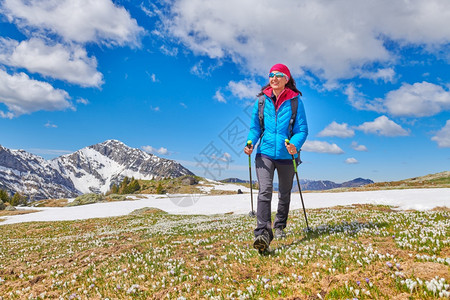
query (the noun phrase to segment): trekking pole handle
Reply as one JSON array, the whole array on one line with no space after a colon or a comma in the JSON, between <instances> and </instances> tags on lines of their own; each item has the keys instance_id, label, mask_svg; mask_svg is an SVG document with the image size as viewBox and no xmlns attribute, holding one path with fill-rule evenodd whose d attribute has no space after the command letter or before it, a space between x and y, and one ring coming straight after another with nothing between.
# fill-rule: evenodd
<instances>
[{"instance_id":1,"label":"trekking pole handle","mask_svg":"<svg viewBox=\"0 0 450 300\"><path fill-rule=\"evenodd\" d=\"M247 148L249 148L250 150L252 143L252 142L253 141L249 140L247 142L247 146L246 144Z\"/></svg>"},{"instance_id":2,"label":"trekking pole handle","mask_svg":"<svg viewBox=\"0 0 450 300\"><path fill-rule=\"evenodd\" d=\"M294 155L292 155L292 157L294 168L295 173L297 173L297 166ZM290 145L290 143L289 139L285 139L286 144L289 145Z\"/></svg>"}]
</instances>

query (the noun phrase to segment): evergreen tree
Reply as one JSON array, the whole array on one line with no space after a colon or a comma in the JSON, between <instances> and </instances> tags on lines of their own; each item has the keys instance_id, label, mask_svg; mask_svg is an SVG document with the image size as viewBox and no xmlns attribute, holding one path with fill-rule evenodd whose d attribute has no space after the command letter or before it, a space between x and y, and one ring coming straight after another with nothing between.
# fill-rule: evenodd
<instances>
[{"instance_id":1,"label":"evergreen tree","mask_svg":"<svg viewBox=\"0 0 450 300\"><path fill-rule=\"evenodd\" d=\"M120 194L128 194L130 193L130 189L128 184L127 186L123 187L120 192Z\"/></svg>"},{"instance_id":2,"label":"evergreen tree","mask_svg":"<svg viewBox=\"0 0 450 300\"><path fill-rule=\"evenodd\" d=\"M128 189L127 188L128 184L130 183L130 179L126 176L121 183L119 187L119 193L122 194L127 194Z\"/></svg>"},{"instance_id":3,"label":"evergreen tree","mask_svg":"<svg viewBox=\"0 0 450 300\"><path fill-rule=\"evenodd\" d=\"M163 187L161 183L162 182L159 182L157 187L156 189L156 193L159 194L164 194L164 192L165 192Z\"/></svg>"},{"instance_id":4,"label":"evergreen tree","mask_svg":"<svg viewBox=\"0 0 450 300\"><path fill-rule=\"evenodd\" d=\"M5 202L5 203L10 201L10 198L8 192L6 190L0 189L0 200L4 202Z\"/></svg>"},{"instance_id":5,"label":"evergreen tree","mask_svg":"<svg viewBox=\"0 0 450 300\"><path fill-rule=\"evenodd\" d=\"M114 183L110 190L110 194L118 194L119 192L119 187L115 184Z\"/></svg>"},{"instance_id":6,"label":"evergreen tree","mask_svg":"<svg viewBox=\"0 0 450 300\"><path fill-rule=\"evenodd\" d=\"M13 206L21 205L22 204L26 204L26 197L22 196L20 193L16 192L10 201L10 204Z\"/></svg>"},{"instance_id":7,"label":"evergreen tree","mask_svg":"<svg viewBox=\"0 0 450 300\"><path fill-rule=\"evenodd\" d=\"M136 184L135 182L135 191L139 191L141 188L140 184L139 184L138 180L135 180Z\"/></svg>"},{"instance_id":8,"label":"evergreen tree","mask_svg":"<svg viewBox=\"0 0 450 300\"><path fill-rule=\"evenodd\" d=\"M119 187L120 188L126 187L128 185L129 181L130 181L128 177L126 177L128 176L124 177Z\"/></svg>"},{"instance_id":9,"label":"evergreen tree","mask_svg":"<svg viewBox=\"0 0 450 300\"><path fill-rule=\"evenodd\" d=\"M140 186L138 181L134 179L133 179L128 186L128 193L133 193L140 190Z\"/></svg>"}]
</instances>

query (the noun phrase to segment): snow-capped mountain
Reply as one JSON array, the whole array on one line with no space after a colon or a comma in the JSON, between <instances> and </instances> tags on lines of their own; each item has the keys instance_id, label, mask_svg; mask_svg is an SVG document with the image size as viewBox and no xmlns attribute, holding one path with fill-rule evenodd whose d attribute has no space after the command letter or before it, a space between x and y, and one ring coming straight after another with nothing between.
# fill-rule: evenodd
<instances>
[{"instance_id":1,"label":"snow-capped mountain","mask_svg":"<svg viewBox=\"0 0 450 300\"><path fill-rule=\"evenodd\" d=\"M11 150L0 146L0 188L4 188L11 193L19 192L34 199L38 199L68 197L78 196L79 192L75 187L72 181L63 175L54 168L51 162L45 160L41 157L32 154L22 150Z\"/></svg>"},{"instance_id":2,"label":"snow-capped mountain","mask_svg":"<svg viewBox=\"0 0 450 300\"><path fill-rule=\"evenodd\" d=\"M175 161L164 159L135 148L131 148L117 140L107 140L105 142L87 147L70 154L61 156L52 160L48 161L40 157L21 150L10 150L0 146L0 186L11 192L19 192L35 199L58 197L72 197L82 193L94 192L98 193L108 191L113 183L119 183L126 176L138 179L158 179L170 177L178 177L184 175L193 175L193 173Z\"/></svg>"},{"instance_id":3,"label":"snow-capped mountain","mask_svg":"<svg viewBox=\"0 0 450 300\"><path fill-rule=\"evenodd\" d=\"M152 154L147 153L139 149L131 148L119 141L115 140L109 140L102 143L90 146L77 151L71 154L61 156L52 160L53 166L61 173L68 177L74 184L77 190L83 193L94 192L104 192L108 191L113 183L119 183L125 176L148 180L169 177L178 177L184 175L192 175L194 174L178 163L171 160L161 158Z\"/></svg>"}]
</instances>

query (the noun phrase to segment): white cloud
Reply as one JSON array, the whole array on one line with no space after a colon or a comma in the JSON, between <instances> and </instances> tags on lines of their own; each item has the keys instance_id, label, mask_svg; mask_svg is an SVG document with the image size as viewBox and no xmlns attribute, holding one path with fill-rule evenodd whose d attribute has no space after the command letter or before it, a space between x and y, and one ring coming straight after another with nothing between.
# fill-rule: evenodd
<instances>
[{"instance_id":1,"label":"white cloud","mask_svg":"<svg viewBox=\"0 0 450 300\"><path fill-rule=\"evenodd\" d=\"M163 155L170 155L170 154L167 148L162 147L158 149L148 145L149 146L142 146L142 149L145 151L149 153Z\"/></svg>"},{"instance_id":2,"label":"white cloud","mask_svg":"<svg viewBox=\"0 0 450 300\"><path fill-rule=\"evenodd\" d=\"M372 79L374 81L382 80L383 81L386 83L389 82L393 82L393 81L395 77L395 73L394 69L390 68L385 68L383 69L379 69L375 72L366 72L361 75L361 77L366 78Z\"/></svg>"},{"instance_id":3,"label":"white cloud","mask_svg":"<svg viewBox=\"0 0 450 300\"><path fill-rule=\"evenodd\" d=\"M49 121L44 125L44 126L48 128L57 128L58 126L54 124Z\"/></svg>"},{"instance_id":4,"label":"white cloud","mask_svg":"<svg viewBox=\"0 0 450 300\"><path fill-rule=\"evenodd\" d=\"M347 158L345 161L346 164L357 164L359 163L357 159L353 158Z\"/></svg>"},{"instance_id":5,"label":"white cloud","mask_svg":"<svg viewBox=\"0 0 450 300\"><path fill-rule=\"evenodd\" d=\"M377 118L372 122L366 122L355 128L366 133L370 133L382 136L387 136L391 137L398 136L406 136L410 134L399 125L394 122L384 115Z\"/></svg>"},{"instance_id":6,"label":"white cloud","mask_svg":"<svg viewBox=\"0 0 450 300\"><path fill-rule=\"evenodd\" d=\"M190 72L195 75L199 77L203 77L211 75L210 74L204 71L202 67L202 65L203 61L201 60L191 68Z\"/></svg>"},{"instance_id":7,"label":"white cloud","mask_svg":"<svg viewBox=\"0 0 450 300\"><path fill-rule=\"evenodd\" d=\"M232 157L229 153L225 152L221 155L223 156L218 156L214 154L208 157L212 160L214 160L223 162L228 163L233 162Z\"/></svg>"},{"instance_id":8,"label":"white cloud","mask_svg":"<svg viewBox=\"0 0 450 300\"><path fill-rule=\"evenodd\" d=\"M82 103L80 104L88 105L89 103L89 101L88 100L83 98L80 98L75 101L78 103Z\"/></svg>"},{"instance_id":9,"label":"white cloud","mask_svg":"<svg viewBox=\"0 0 450 300\"><path fill-rule=\"evenodd\" d=\"M10 66L24 68L33 73L38 73L44 76L62 80L84 86L91 86L98 87L103 84L103 75L96 70L97 66L97 62L95 57L88 57L85 49L76 45L66 45L58 44L50 45L38 38L33 38L20 42L13 40L0 37L0 62Z\"/></svg>"},{"instance_id":10,"label":"white cloud","mask_svg":"<svg viewBox=\"0 0 450 300\"><path fill-rule=\"evenodd\" d=\"M374 100L370 100L366 98L368 97L362 93L357 89L353 83L349 83L351 84L348 84L343 93L347 96L348 100L353 107L359 110L366 110L380 112L384 112L385 110L383 107L382 101L378 99Z\"/></svg>"},{"instance_id":11,"label":"white cloud","mask_svg":"<svg viewBox=\"0 0 450 300\"><path fill-rule=\"evenodd\" d=\"M160 107L158 106L155 107L151 106L150 109L155 112L159 112L160 111Z\"/></svg>"},{"instance_id":12,"label":"white cloud","mask_svg":"<svg viewBox=\"0 0 450 300\"><path fill-rule=\"evenodd\" d=\"M178 52L178 48L173 47L175 48L169 49L167 46L163 45L160 47L160 51L164 54L168 56L177 56Z\"/></svg>"},{"instance_id":13,"label":"white cloud","mask_svg":"<svg viewBox=\"0 0 450 300\"><path fill-rule=\"evenodd\" d=\"M213 98L219 102L222 103L227 103L227 102L220 89L218 90L217 90Z\"/></svg>"},{"instance_id":14,"label":"white cloud","mask_svg":"<svg viewBox=\"0 0 450 300\"><path fill-rule=\"evenodd\" d=\"M152 73L151 75L149 72L146 72L147 74L150 78L153 83L160 81L156 78L156 74Z\"/></svg>"},{"instance_id":15,"label":"white cloud","mask_svg":"<svg viewBox=\"0 0 450 300\"><path fill-rule=\"evenodd\" d=\"M357 89L353 83L348 84L344 91L344 93L352 106L359 110L363 110L374 111L382 113L388 113L395 116L422 117L432 116L446 110L450 110L450 95L449 88L445 89L442 86L423 81L425 82L410 84L404 82L399 89L388 92L384 99L378 98L371 100Z\"/></svg>"},{"instance_id":16,"label":"white cloud","mask_svg":"<svg viewBox=\"0 0 450 300\"><path fill-rule=\"evenodd\" d=\"M0 69L0 102L6 105L10 111L6 113L2 112L0 116L10 118L14 116L18 116L23 114L27 114L41 110L47 110L51 111L58 110L62 110L73 107L69 101L70 97L66 91L54 88L53 86L48 83L31 79L26 73L18 73L11 75Z\"/></svg>"},{"instance_id":17,"label":"white cloud","mask_svg":"<svg viewBox=\"0 0 450 300\"><path fill-rule=\"evenodd\" d=\"M145 14L149 17L151 18L157 16L159 13L159 11L154 4L150 3L150 7L147 7L143 4L145 3L141 3L140 7Z\"/></svg>"},{"instance_id":18,"label":"white cloud","mask_svg":"<svg viewBox=\"0 0 450 300\"><path fill-rule=\"evenodd\" d=\"M185 108L186 110L187 106L185 103L181 102L180 101L180 105L184 108Z\"/></svg>"},{"instance_id":19,"label":"white cloud","mask_svg":"<svg viewBox=\"0 0 450 300\"><path fill-rule=\"evenodd\" d=\"M359 145L357 142L353 141L351 145L352 148L357 151L362 151L367 152L368 150L366 146L364 145Z\"/></svg>"},{"instance_id":20,"label":"white cloud","mask_svg":"<svg viewBox=\"0 0 450 300\"><path fill-rule=\"evenodd\" d=\"M344 123L340 124L334 121L331 123L317 135L320 137L338 137L345 138L352 137L356 134L355 133L353 129L348 128L348 124Z\"/></svg>"},{"instance_id":21,"label":"white cloud","mask_svg":"<svg viewBox=\"0 0 450 300\"><path fill-rule=\"evenodd\" d=\"M261 89L261 86L258 84L253 80L243 80L238 82L232 81L231 80L228 84L227 89L231 91L232 95L239 98L240 99L254 99Z\"/></svg>"},{"instance_id":22,"label":"white cloud","mask_svg":"<svg viewBox=\"0 0 450 300\"><path fill-rule=\"evenodd\" d=\"M424 81L421 83L415 83L412 85L405 83L398 89L390 92L387 94L384 100L384 104L390 114L398 116L406 116L423 117L435 115L442 111L450 109L450 92L441 86Z\"/></svg>"},{"instance_id":23,"label":"white cloud","mask_svg":"<svg viewBox=\"0 0 450 300\"><path fill-rule=\"evenodd\" d=\"M379 31L385 34L391 38L402 42L402 44L427 44L431 46L436 46L448 43L448 37L450 36L449 19L450 3L445 0L434 0L424 1L418 0L408 1L407 5L403 2L394 2L386 0L384 1L377 1L377 7L374 7L375 11L371 11L374 17L381 17L378 13L386 14L382 20L378 25Z\"/></svg>"},{"instance_id":24,"label":"white cloud","mask_svg":"<svg viewBox=\"0 0 450 300\"><path fill-rule=\"evenodd\" d=\"M448 43L450 35L450 27L448 13L450 9L450 2L445 0L410 0L406 6L404 1L392 1L388 0L370 1L351 0L347 1L325 1L287 0L281 5L275 1L249 0L245 1L235 0L224 1L218 0L168 0L168 14L161 16L162 26L158 31L168 37L177 39L196 54L219 59L231 58L233 62L241 64L250 73L265 74L270 66L277 62L287 63L294 75L303 75L305 71L311 72L320 78L329 81L355 77L370 70L373 79L391 80L393 74L388 68L381 67L380 71L371 71L372 66L392 63L397 55L390 51L384 43L386 39L397 43L399 47L415 45L421 47L425 45L428 51L437 51ZM288 25L281 28L268 21L268 17L273 20L289 20ZM281 62L279 53L283 53Z\"/></svg>"},{"instance_id":25,"label":"white cloud","mask_svg":"<svg viewBox=\"0 0 450 300\"><path fill-rule=\"evenodd\" d=\"M29 32L37 30L38 32L46 34L51 33L59 35L67 41L72 41L80 43L86 43L91 42L109 45L131 45L138 46L140 43L140 36L145 32L123 7L116 6L111 0L61 0L57 1L49 0L4 0L0 5L0 12L4 14L10 22L14 22L20 28Z\"/></svg>"},{"instance_id":26,"label":"white cloud","mask_svg":"<svg viewBox=\"0 0 450 300\"><path fill-rule=\"evenodd\" d=\"M204 62L203 60L199 60L191 69L190 72L195 75L201 78L209 77L214 70L221 65L220 61L217 65L210 65L205 68L204 66Z\"/></svg>"},{"instance_id":27,"label":"white cloud","mask_svg":"<svg viewBox=\"0 0 450 300\"><path fill-rule=\"evenodd\" d=\"M94 43L109 46L140 46L140 40L145 31L130 15L126 9L115 4L110 0L99 0L95 1L85 0L2 0L0 4L0 14L10 22L15 24L23 34L30 38L21 42L6 38L0 38L0 63L15 68L24 68L30 73L37 73L43 76L65 81L84 87L100 87L103 83L103 75L97 71L97 59L93 56L88 56L84 43ZM69 101L70 97L65 91L53 88L49 83L33 80L25 73L15 74L11 76L1 70L0 76L7 79L0 83L0 102L4 103L10 111L6 112L0 111L0 118L10 118L39 110L59 110L67 108L75 109ZM87 100L77 100L77 102L87 104Z\"/></svg>"},{"instance_id":28,"label":"white cloud","mask_svg":"<svg viewBox=\"0 0 450 300\"><path fill-rule=\"evenodd\" d=\"M154 153L152 152L156 149L151 146L147 145L148 146L143 146L141 147L144 151L150 153Z\"/></svg>"},{"instance_id":29,"label":"white cloud","mask_svg":"<svg viewBox=\"0 0 450 300\"><path fill-rule=\"evenodd\" d=\"M435 136L430 139L437 142L439 147L442 148L450 148L450 120L447 120L446 124L441 130L437 132Z\"/></svg>"},{"instance_id":30,"label":"white cloud","mask_svg":"<svg viewBox=\"0 0 450 300\"><path fill-rule=\"evenodd\" d=\"M331 144L327 142L319 141L306 141L302 148L303 151L310 152L322 153L335 154L343 154L344 152L340 147L335 144Z\"/></svg>"},{"instance_id":31,"label":"white cloud","mask_svg":"<svg viewBox=\"0 0 450 300\"><path fill-rule=\"evenodd\" d=\"M0 117L2 118L6 118L10 119L14 118L14 114L10 112L6 112L6 113L2 111L0 111Z\"/></svg>"},{"instance_id":32,"label":"white cloud","mask_svg":"<svg viewBox=\"0 0 450 300\"><path fill-rule=\"evenodd\" d=\"M156 153L163 155L168 155L169 152L168 152L167 148L162 147L156 151L158 152Z\"/></svg>"}]
</instances>

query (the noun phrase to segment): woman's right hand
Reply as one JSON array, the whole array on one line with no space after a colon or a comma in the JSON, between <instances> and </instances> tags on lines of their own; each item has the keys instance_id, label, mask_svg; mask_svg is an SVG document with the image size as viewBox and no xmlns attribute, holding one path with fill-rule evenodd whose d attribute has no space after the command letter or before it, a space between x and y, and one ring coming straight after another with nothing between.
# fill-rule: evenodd
<instances>
[{"instance_id":1,"label":"woman's right hand","mask_svg":"<svg viewBox=\"0 0 450 300\"><path fill-rule=\"evenodd\" d=\"M247 146L244 147L244 150L245 154L250 155L252 154L253 150L253 146L252 144L250 148Z\"/></svg>"}]
</instances>

